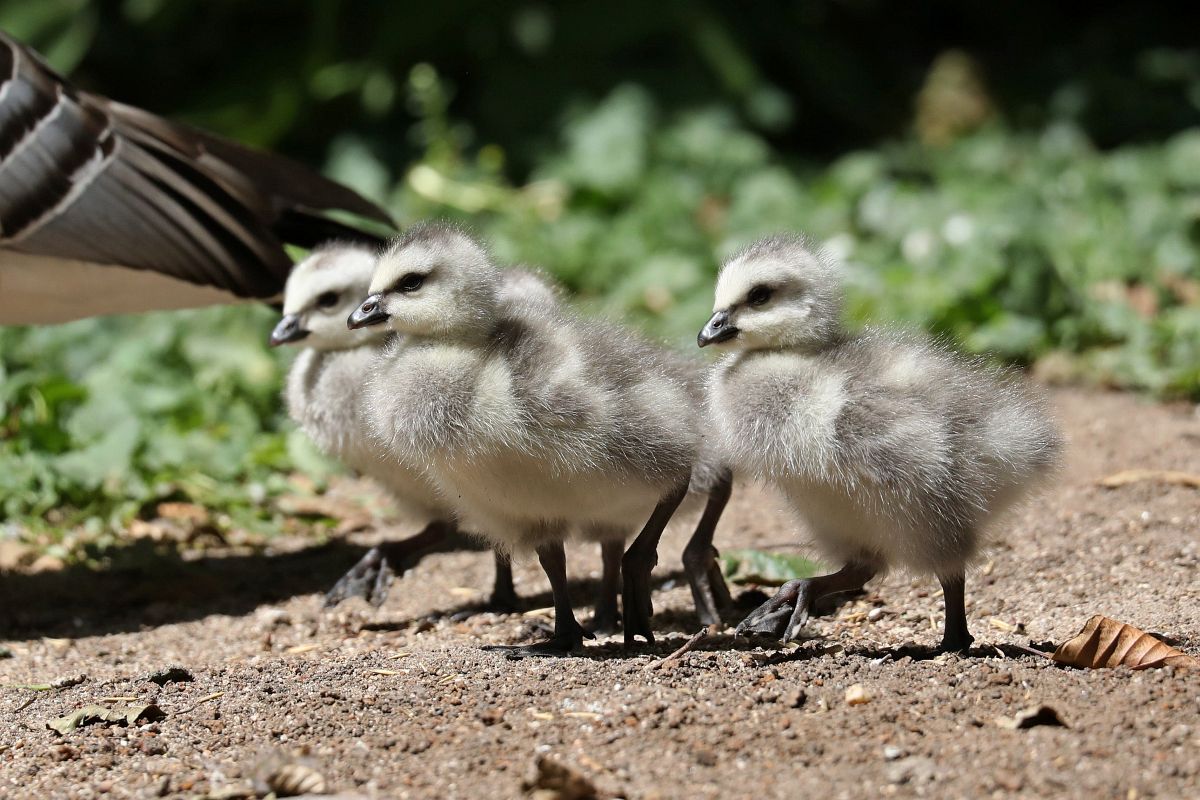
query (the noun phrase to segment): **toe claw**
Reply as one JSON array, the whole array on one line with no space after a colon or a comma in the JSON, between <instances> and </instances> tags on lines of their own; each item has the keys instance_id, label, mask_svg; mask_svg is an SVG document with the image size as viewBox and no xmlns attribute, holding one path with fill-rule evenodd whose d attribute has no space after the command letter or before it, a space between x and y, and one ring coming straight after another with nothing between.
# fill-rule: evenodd
<instances>
[{"instance_id":1,"label":"toe claw","mask_svg":"<svg viewBox=\"0 0 1200 800\"><path fill-rule=\"evenodd\" d=\"M324 600L324 608L331 608L351 597L360 597L373 606L379 607L386 599L394 574L383 551L377 546L370 550L349 570L343 575L327 593Z\"/></svg>"},{"instance_id":2,"label":"toe claw","mask_svg":"<svg viewBox=\"0 0 1200 800\"><path fill-rule=\"evenodd\" d=\"M750 615L737 626L737 635L763 635L779 637L783 634L793 611L792 606L783 606L778 609L774 610L769 613L755 613Z\"/></svg>"}]
</instances>

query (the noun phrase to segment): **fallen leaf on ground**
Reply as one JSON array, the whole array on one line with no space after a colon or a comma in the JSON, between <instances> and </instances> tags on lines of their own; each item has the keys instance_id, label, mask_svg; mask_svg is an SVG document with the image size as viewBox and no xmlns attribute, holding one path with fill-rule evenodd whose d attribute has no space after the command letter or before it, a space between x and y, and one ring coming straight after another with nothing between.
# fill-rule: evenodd
<instances>
[{"instance_id":1,"label":"fallen leaf on ground","mask_svg":"<svg viewBox=\"0 0 1200 800\"><path fill-rule=\"evenodd\" d=\"M1068 727L1055 709L1048 705L1040 705L1031 707L1019 712L1011 718L1001 717L996 719L996 724L1001 727L1013 730L1024 729L1040 726L1049 726Z\"/></svg>"},{"instance_id":2,"label":"fallen leaf on ground","mask_svg":"<svg viewBox=\"0 0 1200 800\"><path fill-rule=\"evenodd\" d=\"M1123 665L1136 669L1154 668L1168 665L1189 668L1200 668L1200 660L1168 645L1152 635L1132 626L1102 615L1096 615L1091 618L1077 636L1057 648L1052 657L1057 663L1089 669L1112 668Z\"/></svg>"},{"instance_id":3,"label":"fallen leaf on ground","mask_svg":"<svg viewBox=\"0 0 1200 800\"><path fill-rule=\"evenodd\" d=\"M773 553L750 549L739 549L724 551L720 557L722 571L727 579L735 583L777 586L794 579L810 577L819 573L821 566L801 556L787 553Z\"/></svg>"},{"instance_id":4,"label":"fallen leaf on ground","mask_svg":"<svg viewBox=\"0 0 1200 800\"><path fill-rule=\"evenodd\" d=\"M1117 488L1140 482L1154 482L1194 488L1200 488L1200 474L1166 470L1138 469L1129 469L1107 476L1097 481L1098 485L1107 488Z\"/></svg>"},{"instance_id":5,"label":"fallen leaf on ground","mask_svg":"<svg viewBox=\"0 0 1200 800\"><path fill-rule=\"evenodd\" d=\"M328 782L311 759L290 756L280 753L275 753L267 756L257 765L253 782L256 790L260 796L273 793L277 797L294 797L302 795L323 795L329 792Z\"/></svg>"},{"instance_id":6,"label":"fallen leaf on ground","mask_svg":"<svg viewBox=\"0 0 1200 800\"><path fill-rule=\"evenodd\" d=\"M154 721L166 716L156 704L140 704L110 708L97 705L88 705L63 717L46 722L47 727L63 735L83 726L97 723L131 725L143 720Z\"/></svg>"},{"instance_id":7,"label":"fallen leaf on ground","mask_svg":"<svg viewBox=\"0 0 1200 800\"><path fill-rule=\"evenodd\" d=\"M552 797L558 800L592 800L599 797L599 793L595 786L584 776L570 767L544 756L537 759L533 775L523 783L522 789L533 797Z\"/></svg>"}]
</instances>

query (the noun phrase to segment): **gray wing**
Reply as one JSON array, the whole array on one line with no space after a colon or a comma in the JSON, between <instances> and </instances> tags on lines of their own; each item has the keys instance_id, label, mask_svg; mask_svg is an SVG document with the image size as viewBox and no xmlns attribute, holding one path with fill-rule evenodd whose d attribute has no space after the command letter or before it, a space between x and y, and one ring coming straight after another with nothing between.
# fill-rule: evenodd
<instances>
[{"instance_id":1,"label":"gray wing","mask_svg":"<svg viewBox=\"0 0 1200 800\"><path fill-rule=\"evenodd\" d=\"M31 51L0 31L0 248L39 256L141 269L249 298L266 298L280 293L291 265L284 242L310 247L330 238L377 244L380 237L340 223L321 213L328 210L346 211L393 226L386 212L350 190L290 160L256 151L133 108L76 90Z\"/></svg>"}]
</instances>

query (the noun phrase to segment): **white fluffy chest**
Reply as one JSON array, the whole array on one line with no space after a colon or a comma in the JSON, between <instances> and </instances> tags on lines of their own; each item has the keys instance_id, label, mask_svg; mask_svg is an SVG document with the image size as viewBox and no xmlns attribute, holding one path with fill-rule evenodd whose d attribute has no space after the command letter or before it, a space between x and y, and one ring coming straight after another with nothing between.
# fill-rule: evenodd
<instances>
[{"instance_id":1,"label":"white fluffy chest","mask_svg":"<svg viewBox=\"0 0 1200 800\"><path fill-rule=\"evenodd\" d=\"M829 477L835 464L838 439L837 423L846 402L845 375L805 356L785 353L756 354L740 356L718 367L710 387L710 407L726 456L736 468L768 480L802 477L820 479Z\"/></svg>"},{"instance_id":2,"label":"white fluffy chest","mask_svg":"<svg viewBox=\"0 0 1200 800\"><path fill-rule=\"evenodd\" d=\"M439 344L423 344L418 346L400 346L383 354L373 367L364 395L364 411L373 434L400 458L422 460L467 455L491 451L510 442L520 432L520 412L513 394L511 374L503 360L479 349Z\"/></svg>"}]
</instances>

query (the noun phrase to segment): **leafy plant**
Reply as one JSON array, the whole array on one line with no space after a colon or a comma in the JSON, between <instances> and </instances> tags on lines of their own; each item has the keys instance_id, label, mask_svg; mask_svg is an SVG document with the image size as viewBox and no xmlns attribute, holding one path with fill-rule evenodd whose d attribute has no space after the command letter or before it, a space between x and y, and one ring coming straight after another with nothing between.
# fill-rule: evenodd
<instances>
[{"instance_id":1,"label":"leafy plant","mask_svg":"<svg viewBox=\"0 0 1200 800\"><path fill-rule=\"evenodd\" d=\"M523 184L506 178L504 150L492 144L473 148L471 132L450 117L452 91L429 65L419 65L408 75L407 96L421 118L414 135L426 152L394 187L370 149L343 138L331 150L329 173L385 194L403 222L434 216L464 219L488 239L501 261L540 264L569 286L588 313L616 315L689 352L709 308L718 262L759 235L782 230L807 230L847 264L851 321L912 326L943 335L970 351L1167 396L1200 397L1200 128L1159 143L1098 151L1079 129L1062 122L1037 133L1015 133L997 123L938 148L907 139L846 155L827 165L794 162L720 105L684 111L665 110L639 85L623 85L595 104L570 108ZM108 536L157 500L182 499L219 510L219 524L271 531L280 521L269 499L284 490L292 470L322 478L331 468L285 420L278 397L288 356L266 347L273 312L246 306L73 323L60 327L0 329L0 508L13 530L52 541L74 528Z\"/></svg>"}]
</instances>

